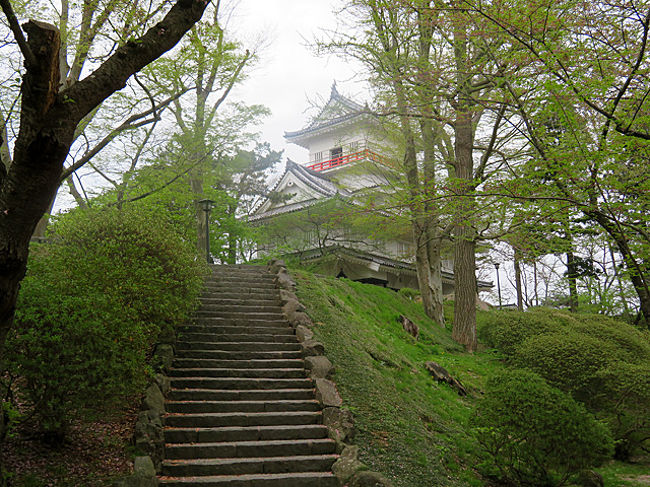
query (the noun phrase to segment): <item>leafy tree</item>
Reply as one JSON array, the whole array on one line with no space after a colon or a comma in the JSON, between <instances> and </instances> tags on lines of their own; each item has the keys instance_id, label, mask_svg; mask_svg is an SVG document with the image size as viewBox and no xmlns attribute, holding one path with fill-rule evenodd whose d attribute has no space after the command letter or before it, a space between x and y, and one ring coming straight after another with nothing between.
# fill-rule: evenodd
<instances>
[{"instance_id":1,"label":"leafy tree","mask_svg":"<svg viewBox=\"0 0 650 487\"><path fill-rule=\"evenodd\" d=\"M625 263L625 271L636 292L643 319L647 327L650 314L650 296L647 265L650 240L647 233L648 181L646 166L650 138L646 79L650 69L647 46L650 18L647 1L630 2L593 2L586 6L572 2L558 2L537 6L521 3L479 5L471 1L466 2L468 9L488 20L518 48L520 63L526 66L518 77L504 77L503 87L512 98L517 119L523 122L523 131L535 156L519 172L520 178L545 179L549 185L533 188L519 186L505 190L522 198L553 198L564 201L581 214L586 222L601 229L616 247ZM548 130L549 119L562 128L560 132Z\"/></svg>"}]
</instances>

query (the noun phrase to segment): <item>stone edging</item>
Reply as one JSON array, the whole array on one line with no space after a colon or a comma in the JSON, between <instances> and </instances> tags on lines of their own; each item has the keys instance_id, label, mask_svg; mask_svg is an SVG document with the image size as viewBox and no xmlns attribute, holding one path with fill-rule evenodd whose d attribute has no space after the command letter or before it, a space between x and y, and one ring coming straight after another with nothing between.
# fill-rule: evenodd
<instances>
[{"instance_id":1,"label":"stone edging","mask_svg":"<svg viewBox=\"0 0 650 487\"><path fill-rule=\"evenodd\" d=\"M367 466L358 460L358 446L351 445L349 441L354 437L355 432L352 413L341 407L343 403L335 383L331 380L335 370L333 365L325 355L324 344L315 340L312 328L314 324L307 314L305 308L299 301L295 293L295 283L288 273L285 263L281 260L273 259L267 264L267 271L276 275L275 284L279 290L283 314L295 331L302 348L302 354L311 379L315 382L316 397L323 408L323 423L328 429L329 437L336 441L336 448L341 457L331 467L341 485L348 487L392 487L390 481L378 473L370 471Z\"/></svg>"},{"instance_id":2,"label":"stone edging","mask_svg":"<svg viewBox=\"0 0 650 487\"><path fill-rule=\"evenodd\" d=\"M161 471L162 461L164 457L164 444L163 417L165 413L165 395L170 391L170 380L166 375L171 368L174 355L175 333L172 333L159 336L159 342L155 347L152 363L156 372L153 382L149 385L145 391L141 409L135 427L133 441L137 449L143 456L136 457L134 461L134 473L129 476L114 483L114 487L156 487L160 484L156 473Z\"/></svg>"}]
</instances>

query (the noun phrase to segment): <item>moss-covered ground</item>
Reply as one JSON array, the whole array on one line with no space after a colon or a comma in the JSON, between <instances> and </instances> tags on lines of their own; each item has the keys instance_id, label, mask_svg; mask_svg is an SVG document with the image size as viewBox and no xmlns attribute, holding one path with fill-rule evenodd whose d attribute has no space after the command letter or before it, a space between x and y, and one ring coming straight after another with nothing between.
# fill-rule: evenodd
<instances>
[{"instance_id":1,"label":"moss-covered ground","mask_svg":"<svg viewBox=\"0 0 650 487\"><path fill-rule=\"evenodd\" d=\"M309 273L294 271L298 295L314 322L316 337L325 344L327 355L336 367L335 380L344 399L344 406L354 412L358 432L355 441L360 447L362 461L391 478L397 487L415 487L483 485L473 470L472 452L476 445L466 425L485 378L494 369L501 366L497 356L488 351L468 354L451 339L450 332L426 317L419 303L391 290L341 279L317 277ZM436 383L424 368L426 361L435 361L444 367L468 389L470 395L461 398L449 385ZM399 320L401 313L419 326L419 336L417 340L404 331Z\"/></svg>"},{"instance_id":2,"label":"moss-covered ground","mask_svg":"<svg viewBox=\"0 0 650 487\"><path fill-rule=\"evenodd\" d=\"M371 285L320 276L294 269L292 274L297 283L297 293L315 324L314 329L317 338L324 343L327 355L336 367L335 380L344 400L344 406L354 413L357 432L354 442L359 446L361 459L372 469L383 473L398 487L471 486L487 485L475 470L477 445L468 423L487 377L504 367L501 357L493 350L482 349L471 355L451 339L452 303L446 303L445 309L447 328L441 328L424 314L421 304L410 299L406 294ZM647 459L634 464L611 461L597 470L604 476L606 487L650 486L650 468ZM462 398L449 385L436 383L424 368L426 361L436 361L463 383L470 394ZM399 319L403 314L419 326L419 336L417 340L404 331ZM489 312L478 312L479 325Z\"/></svg>"}]
</instances>

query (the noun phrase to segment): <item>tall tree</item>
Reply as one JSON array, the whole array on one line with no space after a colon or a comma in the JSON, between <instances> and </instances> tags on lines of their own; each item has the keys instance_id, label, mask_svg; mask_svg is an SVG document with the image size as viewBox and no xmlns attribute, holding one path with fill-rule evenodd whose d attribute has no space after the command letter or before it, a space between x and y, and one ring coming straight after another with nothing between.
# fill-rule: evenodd
<instances>
[{"instance_id":1,"label":"tall tree","mask_svg":"<svg viewBox=\"0 0 650 487\"><path fill-rule=\"evenodd\" d=\"M650 60L648 56L648 36L650 32L650 4L644 0L582 3L574 2L556 2L533 6L515 1L506 8L501 4L479 4L466 0L465 7L489 21L521 50L520 62L526 66L526 77L504 78L503 85L512 98L518 117L525 122L525 134L536 156L520 175L543 175L553 186L552 194L538 187L536 193L528 193L526 197L548 198L553 196L568 203L592 225L599 226L610 238L625 262L626 272L636 292L643 320L650 327L650 240L647 216L650 181L646 164L650 153L650 105L647 79L650 74ZM561 140L547 130L550 119L555 119L563 128Z\"/></svg>"},{"instance_id":2,"label":"tall tree","mask_svg":"<svg viewBox=\"0 0 650 487\"><path fill-rule=\"evenodd\" d=\"M64 162L74 138L79 123L113 93L123 88L131 76L175 46L187 31L200 19L208 3L201 0L179 0L167 12L161 20L136 39L130 40L116 50L85 78L68 87L60 86L60 32L55 26L32 20L22 26L28 36L26 40L8 0L2 0L2 6L25 61L25 69L21 87L22 95L20 129L15 143L11 165L0 170L0 347L12 323L19 284L25 273L31 236L40 218L47 210L59 184Z\"/></svg>"}]
</instances>

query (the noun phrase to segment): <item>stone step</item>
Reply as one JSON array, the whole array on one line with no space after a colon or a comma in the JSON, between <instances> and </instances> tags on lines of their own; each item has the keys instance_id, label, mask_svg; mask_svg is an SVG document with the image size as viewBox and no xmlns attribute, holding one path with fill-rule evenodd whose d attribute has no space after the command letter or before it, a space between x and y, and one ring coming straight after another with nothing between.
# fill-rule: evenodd
<instances>
[{"instance_id":1,"label":"stone step","mask_svg":"<svg viewBox=\"0 0 650 487\"><path fill-rule=\"evenodd\" d=\"M257 272L267 272L267 266L263 264L210 264L210 268L213 273L219 272L232 271Z\"/></svg>"},{"instance_id":2,"label":"stone step","mask_svg":"<svg viewBox=\"0 0 650 487\"><path fill-rule=\"evenodd\" d=\"M263 360L259 359L247 360L229 360L207 359L178 358L173 361L173 367L184 368L195 368L199 367L212 368L221 368L242 369L259 368L263 369L282 368L304 368L305 363L303 359L277 359Z\"/></svg>"},{"instance_id":3,"label":"stone step","mask_svg":"<svg viewBox=\"0 0 650 487\"><path fill-rule=\"evenodd\" d=\"M165 455L167 460L178 459L217 458L221 457L234 458L242 458L255 457L331 454L335 452L336 446L334 440L328 439L290 440L274 440L231 442L165 444Z\"/></svg>"},{"instance_id":4,"label":"stone step","mask_svg":"<svg viewBox=\"0 0 650 487\"><path fill-rule=\"evenodd\" d=\"M166 402L166 411L170 413L214 413L237 412L272 412L295 411L320 411L320 403L313 398L312 400L284 400L262 401L177 401L179 402L170 401Z\"/></svg>"},{"instance_id":5,"label":"stone step","mask_svg":"<svg viewBox=\"0 0 650 487\"><path fill-rule=\"evenodd\" d=\"M253 305L231 304L217 304L203 303L198 311L207 312L211 312L218 311L226 313L237 313L282 314L282 308L280 304L264 305L259 305L251 304Z\"/></svg>"},{"instance_id":6,"label":"stone step","mask_svg":"<svg viewBox=\"0 0 650 487\"><path fill-rule=\"evenodd\" d=\"M252 290L262 291L267 290L277 290L275 283L271 280L245 279L230 278L232 279L222 279L211 281L206 281L204 284L204 289L209 290L223 290L229 292L241 292L239 291L249 292Z\"/></svg>"},{"instance_id":7,"label":"stone step","mask_svg":"<svg viewBox=\"0 0 650 487\"><path fill-rule=\"evenodd\" d=\"M272 334L268 333L262 334L241 333L237 334L229 333L210 333L192 332L180 333L178 338L185 342L255 342L278 343L297 343L297 337L292 333L293 329L287 327L282 334Z\"/></svg>"},{"instance_id":8,"label":"stone step","mask_svg":"<svg viewBox=\"0 0 650 487\"><path fill-rule=\"evenodd\" d=\"M235 305L237 306L242 305L247 306L258 305L265 306L276 305L281 306L280 298L275 296L271 297L259 296L260 297L254 296L250 297L246 295L242 296L236 294L230 295L233 297L224 297L222 293L221 295L213 295L200 298L201 305L218 305L231 306Z\"/></svg>"},{"instance_id":9,"label":"stone step","mask_svg":"<svg viewBox=\"0 0 650 487\"><path fill-rule=\"evenodd\" d=\"M163 475L174 476L193 476L226 475L260 474L329 471L339 456L333 454L326 454L322 455L306 455L234 458L199 459L195 460L169 460L164 462L162 469Z\"/></svg>"},{"instance_id":10,"label":"stone step","mask_svg":"<svg viewBox=\"0 0 650 487\"><path fill-rule=\"evenodd\" d=\"M257 326L241 325L237 326L221 325L186 325L176 328L180 334L189 333L198 333L222 335L253 334L264 334L290 335L295 333L292 327L285 323L283 326Z\"/></svg>"},{"instance_id":11,"label":"stone step","mask_svg":"<svg viewBox=\"0 0 650 487\"><path fill-rule=\"evenodd\" d=\"M270 378L280 378L284 379L301 378L306 377L306 372L304 368L233 368L175 368L170 370L169 376L173 378Z\"/></svg>"},{"instance_id":12,"label":"stone step","mask_svg":"<svg viewBox=\"0 0 650 487\"><path fill-rule=\"evenodd\" d=\"M300 473L263 474L238 475L230 476L176 477L162 477L159 484L169 487L289 487L339 487L340 485L336 477L330 472L308 472Z\"/></svg>"},{"instance_id":13,"label":"stone step","mask_svg":"<svg viewBox=\"0 0 650 487\"><path fill-rule=\"evenodd\" d=\"M214 272L206 277L206 279L216 279L224 277L247 278L255 277L262 278L267 278L272 279L278 276L270 273L265 270L259 269L230 269L228 270L224 270L221 272Z\"/></svg>"},{"instance_id":14,"label":"stone step","mask_svg":"<svg viewBox=\"0 0 650 487\"><path fill-rule=\"evenodd\" d=\"M310 439L327 438L329 433L326 426L315 424L308 425L251 426L232 426L209 428L174 428L166 427L164 432L166 443L185 443L249 441L272 440Z\"/></svg>"},{"instance_id":15,"label":"stone step","mask_svg":"<svg viewBox=\"0 0 650 487\"><path fill-rule=\"evenodd\" d=\"M281 310L273 312L238 311L207 310L203 310L199 309L194 313L197 318L211 317L232 319L239 320L243 319L248 320L281 320L285 318Z\"/></svg>"},{"instance_id":16,"label":"stone step","mask_svg":"<svg viewBox=\"0 0 650 487\"><path fill-rule=\"evenodd\" d=\"M289 411L287 412L260 412L256 413L244 412L218 413L174 414L169 413L165 415L164 420L165 426L173 427L196 428L234 426L264 426L321 424L322 412L300 411L297 412ZM166 458L173 458L169 456Z\"/></svg>"},{"instance_id":17,"label":"stone step","mask_svg":"<svg viewBox=\"0 0 650 487\"><path fill-rule=\"evenodd\" d=\"M247 390L227 389L221 390L197 388L171 389L168 395L169 400L176 401L263 401L276 400L280 401L287 400L310 400L314 398L314 392L312 388L303 388L267 389L259 390L251 389Z\"/></svg>"},{"instance_id":18,"label":"stone step","mask_svg":"<svg viewBox=\"0 0 650 487\"><path fill-rule=\"evenodd\" d=\"M265 288L259 289L252 287L248 287L244 288L240 287L230 289L219 286L213 286L209 287L204 287L200 298L244 299L268 299L275 298L279 299L280 294L278 289Z\"/></svg>"},{"instance_id":19,"label":"stone step","mask_svg":"<svg viewBox=\"0 0 650 487\"><path fill-rule=\"evenodd\" d=\"M171 378L171 386L175 388L204 389L234 389L238 390L259 389L307 389L313 387L312 380L305 378L253 378L231 377L186 377L182 378Z\"/></svg>"},{"instance_id":20,"label":"stone step","mask_svg":"<svg viewBox=\"0 0 650 487\"><path fill-rule=\"evenodd\" d=\"M176 354L176 358L218 359L219 360L248 360L259 359L263 360L272 359L295 359L302 358L302 351L244 351L222 350L204 350L198 349L196 350L177 350Z\"/></svg>"},{"instance_id":21,"label":"stone step","mask_svg":"<svg viewBox=\"0 0 650 487\"><path fill-rule=\"evenodd\" d=\"M214 350L242 352L247 351L301 351L301 345L295 341L291 343L259 342L261 341L233 342L190 342L181 340L176 343L177 350Z\"/></svg>"},{"instance_id":22,"label":"stone step","mask_svg":"<svg viewBox=\"0 0 650 487\"><path fill-rule=\"evenodd\" d=\"M240 317L234 318L212 317L206 316L204 317L200 316L192 319L192 326L253 326L260 327L265 326L276 327L283 326L285 327L289 325L284 317L271 319L263 318L254 318Z\"/></svg>"},{"instance_id":23,"label":"stone step","mask_svg":"<svg viewBox=\"0 0 650 487\"><path fill-rule=\"evenodd\" d=\"M238 270L234 270L229 272L224 272L214 273L206 277L207 282L226 278L227 279L242 279L240 280L250 279L273 280L278 276L267 272L249 272Z\"/></svg>"}]
</instances>

